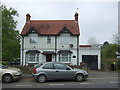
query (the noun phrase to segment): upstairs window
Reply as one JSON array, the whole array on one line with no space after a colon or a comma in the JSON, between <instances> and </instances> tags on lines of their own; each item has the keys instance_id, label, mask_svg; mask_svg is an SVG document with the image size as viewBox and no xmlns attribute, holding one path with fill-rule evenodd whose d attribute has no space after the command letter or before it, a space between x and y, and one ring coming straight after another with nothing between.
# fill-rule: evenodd
<instances>
[{"instance_id":1,"label":"upstairs window","mask_svg":"<svg viewBox=\"0 0 120 90\"><path fill-rule=\"evenodd\" d=\"M30 43L37 43L35 39L34 38L30 38Z\"/></svg>"},{"instance_id":2,"label":"upstairs window","mask_svg":"<svg viewBox=\"0 0 120 90\"><path fill-rule=\"evenodd\" d=\"M51 43L51 36L47 36L47 42L48 44Z\"/></svg>"}]
</instances>

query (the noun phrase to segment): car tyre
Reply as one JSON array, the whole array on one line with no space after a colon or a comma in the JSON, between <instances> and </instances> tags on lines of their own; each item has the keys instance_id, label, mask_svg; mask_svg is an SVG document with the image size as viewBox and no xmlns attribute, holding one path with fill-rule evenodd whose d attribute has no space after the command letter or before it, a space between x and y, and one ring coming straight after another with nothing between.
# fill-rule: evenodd
<instances>
[{"instance_id":1,"label":"car tyre","mask_svg":"<svg viewBox=\"0 0 120 90\"><path fill-rule=\"evenodd\" d=\"M38 82L42 83L46 82L47 78L45 75L40 75L40 77L39 75L37 79L38 81Z\"/></svg>"},{"instance_id":2,"label":"car tyre","mask_svg":"<svg viewBox=\"0 0 120 90\"><path fill-rule=\"evenodd\" d=\"M82 74L77 74L79 75L76 75L75 79L78 83L79 82L83 81L83 75Z\"/></svg>"},{"instance_id":3,"label":"car tyre","mask_svg":"<svg viewBox=\"0 0 120 90\"><path fill-rule=\"evenodd\" d=\"M12 75L8 74L4 75L2 78L2 82L7 83L9 83L13 81L13 79Z\"/></svg>"}]
</instances>

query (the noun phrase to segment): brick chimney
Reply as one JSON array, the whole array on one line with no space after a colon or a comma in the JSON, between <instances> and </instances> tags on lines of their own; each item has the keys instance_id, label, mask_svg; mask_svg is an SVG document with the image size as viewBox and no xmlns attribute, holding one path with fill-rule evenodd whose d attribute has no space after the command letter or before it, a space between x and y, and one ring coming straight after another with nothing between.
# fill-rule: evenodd
<instances>
[{"instance_id":1,"label":"brick chimney","mask_svg":"<svg viewBox=\"0 0 120 90\"><path fill-rule=\"evenodd\" d=\"M30 14L26 14L26 23L29 22L31 17Z\"/></svg>"},{"instance_id":2,"label":"brick chimney","mask_svg":"<svg viewBox=\"0 0 120 90\"><path fill-rule=\"evenodd\" d=\"M78 16L79 16L77 12L76 12L74 16L75 17L75 21L78 21Z\"/></svg>"}]
</instances>

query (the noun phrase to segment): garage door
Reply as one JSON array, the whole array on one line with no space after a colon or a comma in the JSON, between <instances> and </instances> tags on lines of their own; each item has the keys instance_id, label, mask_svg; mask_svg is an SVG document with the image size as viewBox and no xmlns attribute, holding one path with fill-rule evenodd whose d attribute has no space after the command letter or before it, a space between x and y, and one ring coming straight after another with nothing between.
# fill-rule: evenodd
<instances>
[{"instance_id":1,"label":"garage door","mask_svg":"<svg viewBox=\"0 0 120 90\"><path fill-rule=\"evenodd\" d=\"M98 55L82 55L82 62L87 63L89 69L94 70L98 70Z\"/></svg>"}]
</instances>

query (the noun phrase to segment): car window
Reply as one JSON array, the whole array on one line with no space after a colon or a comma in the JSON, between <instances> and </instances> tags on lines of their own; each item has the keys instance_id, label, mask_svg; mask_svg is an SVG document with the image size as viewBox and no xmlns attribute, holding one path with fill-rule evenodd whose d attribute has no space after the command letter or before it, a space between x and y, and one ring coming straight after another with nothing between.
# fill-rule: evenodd
<instances>
[{"instance_id":1,"label":"car window","mask_svg":"<svg viewBox=\"0 0 120 90\"><path fill-rule=\"evenodd\" d=\"M0 64L0 68L3 69L7 68L7 66Z\"/></svg>"},{"instance_id":2,"label":"car window","mask_svg":"<svg viewBox=\"0 0 120 90\"><path fill-rule=\"evenodd\" d=\"M66 69L68 67L66 65L62 64L54 64L55 69Z\"/></svg>"},{"instance_id":3,"label":"car window","mask_svg":"<svg viewBox=\"0 0 120 90\"><path fill-rule=\"evenodd\" d=\"M46 64L41 68L46 69L54 69L53 66L53 64L51 63L47 63L49 64Z\"/></svg>"},{"instance_id":4,"label":"car window","mask_svg":"<svg viewBox=\"0 0 120 90\"><path fill-rule=\"evenodd\" d=\"M44 64L41 63L33 66L35 67L33 68L38 68L42 66Z\"/></svg>"}]
</instances>

